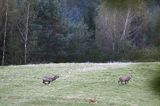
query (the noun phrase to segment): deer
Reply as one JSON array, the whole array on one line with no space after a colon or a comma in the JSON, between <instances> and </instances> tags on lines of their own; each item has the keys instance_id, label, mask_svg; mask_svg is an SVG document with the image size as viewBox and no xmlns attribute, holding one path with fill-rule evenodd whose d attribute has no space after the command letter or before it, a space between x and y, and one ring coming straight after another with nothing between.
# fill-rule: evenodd
<instances>
[{"instance_id":1,"label":"deer","mask_svg":"<svg viewBox=\"0 0 160 106\"><path fill-rule=\"evenodd\" d=\"M59 76L57 75L52 75L54 76L51 76L47 77L49 76L44 76L42 80L43 80L42 83L45 83L43 84L48 85L52 82L59 78Z\"/></svg>"},{"instance_id":2,"label":"deer","mask_svg":"<svg viewBox=\"0 0 160 106\"><path fill-rule=\"evenodd\" d=\"M130 70L129 74L121 77L119 77L118 83L124 84L128 84L132 77L131 71Z\"/></svg>"},{"instance_id":3,"label":"deer","mask_svg":"<svg viewBox=\"0 0 160 106\"><path fill-rule=\"evenodd\" d=\"M97 102L95 97L93 98L91 98L87 101L89 101L89 104L93 104Z\"/></svg>"}]
</instances>

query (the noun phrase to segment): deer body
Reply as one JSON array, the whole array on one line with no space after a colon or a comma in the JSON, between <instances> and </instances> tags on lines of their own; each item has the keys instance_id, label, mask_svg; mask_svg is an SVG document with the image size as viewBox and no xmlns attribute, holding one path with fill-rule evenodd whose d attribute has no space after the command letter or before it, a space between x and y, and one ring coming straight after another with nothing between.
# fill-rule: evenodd
<instances>
[{"instance_id":1,"label":"deer body","mask_svg":"<svg viewBox=\"0 0 160 106\"><path fill-rule=\"evenodd\" d=\"M44 84L46 85L47 84L51 84L49 83L57 79L58 78L60 77L56 75L55 76L49 77L46 76L42 79Z\"/></svg>"},{"instance_id":2,"label":"deer body","mask_svg":"<svg viewBox=\"0 0 160 106\"><path fill-rule=\"evenodd\" d=\"M96 98L93 98L88 100L91 105L93 102L93 104L96 103Z\"/></svg>"},{"instance_id":3,"label":"deer body","mask_svg":"<svg viewBox=\"0 0 160 106\"><path fill-rule=\"evenodd\" d=\"M119 78L118 83L122 82L121 83L121 84L125 83L126 84L129 82L132 77L132 75L125 75L127 76L123 76Z\"/></svg>"}]
</instances>

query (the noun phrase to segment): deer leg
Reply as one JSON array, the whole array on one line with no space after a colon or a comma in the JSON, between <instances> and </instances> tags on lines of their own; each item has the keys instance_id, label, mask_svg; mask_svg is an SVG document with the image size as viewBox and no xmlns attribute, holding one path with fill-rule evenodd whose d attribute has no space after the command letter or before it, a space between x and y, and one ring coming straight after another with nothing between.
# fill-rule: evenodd
<instances>
[{"instance_id":1,"label":"deer leg","mask_svg":"<svg viewBox=\"0 0 160 106\"><path fill-rule=\"evenodd\" d=\"M121 81L121 84L123 84L123 81Z\"/></svg>"},{"instance_id":2,"label":"deer leg","mask_svg":"<svg viewBox=\"0 0 160 106\"><path fill-rule=\"evenodd\" d=\"M129 83L127 82L129 81L125 81L125 84Z\"/></svg>"},{"instance_id":3,"label":"deer leg","mask_svg":"<svg viewBox=\"0 0 160 106\"><path fill-rule=\"evenodd\" d=\"M46 84L45 83L45 81L44 79L42 83Z\"/></svg>"}]
</instances>

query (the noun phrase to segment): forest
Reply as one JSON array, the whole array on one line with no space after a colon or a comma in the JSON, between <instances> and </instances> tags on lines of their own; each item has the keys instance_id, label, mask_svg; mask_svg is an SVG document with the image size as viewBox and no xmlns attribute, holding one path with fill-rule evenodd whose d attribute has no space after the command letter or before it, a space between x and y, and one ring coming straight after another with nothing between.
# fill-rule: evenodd
<instances>
[{"instance_id":1,"label":"forest","mask_svg":"<svg viewBox=\"0 0 160 106\"><path fill-rule=\"evenodd\" d=\"M12 64L17 65L25 64L52 63L80 62L116 62L114 61L131 62L129 61L137 62L141 61L142 62L148 61L152 62L160 60L160 0L0 0L0 57L1 65L8 65Z\"/></svg>"}]
</instances>

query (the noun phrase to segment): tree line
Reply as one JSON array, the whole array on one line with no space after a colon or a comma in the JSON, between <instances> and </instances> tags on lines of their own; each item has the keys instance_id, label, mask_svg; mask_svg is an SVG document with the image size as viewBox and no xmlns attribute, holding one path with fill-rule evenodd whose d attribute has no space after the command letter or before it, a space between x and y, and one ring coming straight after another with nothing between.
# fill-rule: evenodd
<instances>
[{"instance_id":1,"label":"tree line","mask_svg":"<svg viewBox=\"0 0 160 106\"><path fill-rule=\"evenodd\" d=\"M76 0L0 0L0 59L2 65L17 64L42 63L57 62L97 62L120 61L160 61L160 56L159 52L160 50L160 42L159 44L160 37L159 33L160 17L160 4L158 0L147 1L145 0Z\"/></svg>"}]
</instances>

